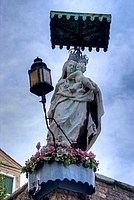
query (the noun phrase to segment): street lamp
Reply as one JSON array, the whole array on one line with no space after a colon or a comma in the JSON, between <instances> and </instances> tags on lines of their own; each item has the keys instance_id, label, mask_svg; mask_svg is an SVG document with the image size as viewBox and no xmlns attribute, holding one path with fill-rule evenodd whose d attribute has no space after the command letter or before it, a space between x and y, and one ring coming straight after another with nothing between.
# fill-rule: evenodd
<instances>
[{"instance_id":1,"label":"street lamp","mask_svg":"<svg viewBox=\"0 0 134 200\"><path fill-rule=\"evenodd\" d=\"M54 120L54 121L57 126L61 131L64 135L72 147L74 147L74 144L72 143L71 142L67 136L64 132L63 130L54 118L48 118L47 116L45 104L46 103L46 99L45 95L50 92L54 89L52 85L51 75L51 71L43 61L42 63L42 59L38 57L37 57L32 65L30 70L28 71L30 83L30 92L38 96L41 96L42 98L40 102L43 104L43 108L44 110L46 123L47 127L51 134L52 135L55 149L56 151L56 143L54 134L51 130L48 124L48 119Z\"/></svg>"},{"instance_id":2,"label":"street lamp","mask_svg":"<svg viewBox=\"0 0 134 200\"><path fill-rule=\"evenodd\" d=\"M32 65L30 70L28 71L30 83L30 92L38 96L41 96L42 98L40 102L43 104L43 107L45 115L46 124L48 129L52 135L55 148L56 148L55 138L53 133L50 128L48 124L47 118L46 107L45 108L46 99L45 95L50 92L54 89L52 85L51 75L51 71L43 61L42 63L42 59L37 57Z\"/></svg>"},{"instance_id":3,"label":"street lamp","mask_svg":"<svg viewBox=\"0 0 134 200\"><path fill-rule=\"evenodd\" d=\"M42 59L37 57L34 61L34 62L31 67L31 70L28 71L29 75L30 83L30 92L34 93L36 95L40 96L45 95L53 90L52 82L51 77L51 71L43 61L42 63Z\"/></svg>"}]
</instances>

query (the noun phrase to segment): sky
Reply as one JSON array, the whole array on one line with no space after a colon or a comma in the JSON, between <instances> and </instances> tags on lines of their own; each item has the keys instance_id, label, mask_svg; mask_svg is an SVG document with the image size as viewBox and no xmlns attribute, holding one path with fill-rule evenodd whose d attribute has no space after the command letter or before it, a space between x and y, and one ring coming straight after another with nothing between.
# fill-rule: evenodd
<instances>
[{"instance_id":1,"label":"sky","mask_svg":"<svg viewBox=\"0 0 134 200\"><path fill-rule=\"evenodd\" d=\"M65 47L61 50L57 47L52 51L50 37L50 10L61 11L65 11L93 13L111 14L112 18L110 30L110 39L107 53L100 49L100 52L84 50L84 53L89 57L89 61L85 75L97 83L101 90L102 94L105 114L102 119L102 130L97 140L91 149L96 155L96 159L100 162L98 174L99 173L119 181L134 185L134 94L134 14L134 0L112 0L108 1L104 0L71 0L37 0L1 0L0 3L0 90L0 148L22 165L36 152L36 144L40 141L42 145L46 144L46 135L47 131L45 122L43 109L39 97L29 92L29 81L28 72L34 60L37 56L42 58L43 60L51 70L53 85L54 87L61 75L62 67L68 56L68 52ZM49 109L50 101L53 91L46 96L47 100L47 110ZM22 175L22 184L27 181Z\"/></svg>"}]
</instances>

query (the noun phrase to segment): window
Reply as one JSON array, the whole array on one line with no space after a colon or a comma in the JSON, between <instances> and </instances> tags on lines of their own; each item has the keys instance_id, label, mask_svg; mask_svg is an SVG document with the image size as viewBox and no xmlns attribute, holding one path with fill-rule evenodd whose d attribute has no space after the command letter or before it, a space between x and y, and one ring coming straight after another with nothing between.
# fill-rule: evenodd
<instances>
[{"instance_id":1,"label":"window","mask_svg":"<svg viewBox=\"0 0 134 200\"><path fill-rule=\"evenodd\" d=\"M3 174L4 179L3 177L3 184L7 189L7 193L10 194L13 192L13 177L8 176L4 175Z\"/></svg>"}]
</instances>

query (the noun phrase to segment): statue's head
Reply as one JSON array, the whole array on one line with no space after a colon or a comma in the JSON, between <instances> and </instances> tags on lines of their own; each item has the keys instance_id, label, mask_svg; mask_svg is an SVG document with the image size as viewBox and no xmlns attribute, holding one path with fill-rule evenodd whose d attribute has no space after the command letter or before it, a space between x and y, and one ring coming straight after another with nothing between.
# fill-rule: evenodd
<instances>
[{"instance_id":1,"label":"statue's head","mask_svg":"<svg viewBox=\"0 0 134 200\"><path fill-rule=\"evenodd\" d=\"M76 71L81 71L83 74L86 70L86 64L83 62L78 62L76 67Z\"/></svg>"},{"instance_id":2,"label":"statue's head","mask_svg":"<svg viewBox=\"0 0 134 200\"><path fill-rule=\"evenodd\" d=\"M88 62L88 59L86 55L82 55L82 51L81 53L80 49L70 49L69 53L69 57L67 61L64 63L62 73L62 77L60 78L65 78L70 74L76 71L82 71L83 74L86 70L86 66Z\"/></svg>"},{"instance_id":3,"label":"statue's head","mask_svg":"<svg viewBox=\"0 0 134 200\"><path fill-rule=\"evenodd\" d=\"M68 61L73 61L77 62L76 72L78 70L79 70L83 72L83 74L86 70L86 66L88 62L88 57L86 55L82 55L82 53L79 48L78 49L74 50L76 49L71 49L69 52L69 56Z\"/></svg>"},{"instance_id":4,"label":"statue's head","mask_svg":"<svg viewBox=\"0 0 134 200\"><path fill-rule=\"evenodd\" d=\"M62 73L62 78L65 78L72 73L76 71L76 67L78 63L76 61L72 60L68 60L64 63Z\"/></svg>"}]
</instances>

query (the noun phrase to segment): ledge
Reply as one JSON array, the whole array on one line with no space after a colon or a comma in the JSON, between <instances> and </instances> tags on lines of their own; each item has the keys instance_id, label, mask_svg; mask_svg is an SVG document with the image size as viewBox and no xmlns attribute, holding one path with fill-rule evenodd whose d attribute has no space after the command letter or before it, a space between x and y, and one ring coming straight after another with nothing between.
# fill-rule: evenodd
<instances>
[{"instance_id":1,"label":"ledge","mask_svg":"<svg viewBox=\"0 0 134 200\"><path fill-rule=\"evenodd\" d=\"M110 185L115 186L113 187L117 186L128 191L133 192L134 192L134 186L130 185L126 183L121 182L117 180L115 180L111 178L107 177L103 175L97 174L97 172L95 176L97 181L103 182Z\"/></svg>"}]
</instances>

